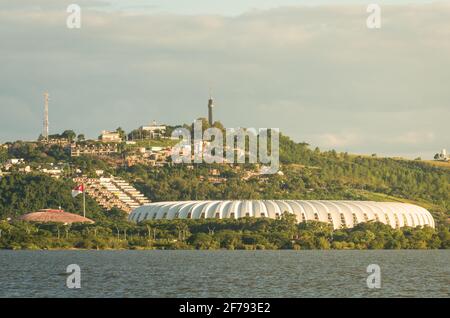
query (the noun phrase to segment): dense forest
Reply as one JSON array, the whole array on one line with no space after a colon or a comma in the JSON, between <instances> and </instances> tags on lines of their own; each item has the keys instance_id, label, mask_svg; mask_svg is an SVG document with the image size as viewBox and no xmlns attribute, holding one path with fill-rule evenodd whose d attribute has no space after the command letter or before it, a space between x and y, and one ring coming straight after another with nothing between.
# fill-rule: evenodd
<instances>
[{"instance_id":1,"label":"dense forest","mask_svg":"<svg viewBox=\"0 0 450 318\"><path fill-rule=\"evenodd\" d=\"M182 246L194 248L231 248L221 239L225 232L240 238L232 244L234 248L351 248L447 248L450 210L450 169L436 166L420 161L362 156L312 149L305 143L296 143L285 136L280 136L280 160L282 173L273 175L248 175L257 168L249 164L237 166L196 164L191 167L184 165L169 165L162 167L113 165L106 159L87 157L71 158L63 148L57 145L46 146L41 144L20 142L12 143L8 151L0 150L0 163L10 158L23 158L31 165L38 166L43 164L63 162L68 166L63 177L57 180L41 173L34 172L26 174L15 170L0 179L0 220L11 219L8 226L3 220L1 244L6 248L14 247L10 234L26 229L22 239L15 241L19 246L35 243L38 247L56 248L60 246L75 247L104 248L120 246L126 248L134 246L145 248L175 248ZM321 225L297 225L294 232L276 234L279 228L276 220L268 221L245 220L245 226L236 221L224 221L207 227L205 221L187 221L183 224L189 228L181 241L174 227L178 222L133 225L127 222L121 211L104 211L91 199L87 197L87 216L96 221L94 239L89 225L75 225L68 232L55 234L55 225L28 225L14 220L18 215L45 208L61 208L70 212L79 213L82 209L81 197L73 199L70 192L75 183L71 182L77 168L92 176L97 168L130 181L152 201L224 199L341 199L408 202L422 206L432 213L438 225L439 229L409 229L394 230L381 225L367 224L352 229L329 232L328 236L320 236L315 229ZM145 235L148 226L157 232L150 244ZM376 238L356 238L367 231L373 232ZM251 224L256 225L261 223L266 230L248 228ZM128 237L124 239L119 226L129 230ZM215 181L209 180L212 170L216 170ZM275 237L278 235L287 235L282 242ZM85 237L90 243L83 244ZM399 243L392 244L391 238ZM259 239L250 239L248 235Z\"/></svg>"}]
</instances>

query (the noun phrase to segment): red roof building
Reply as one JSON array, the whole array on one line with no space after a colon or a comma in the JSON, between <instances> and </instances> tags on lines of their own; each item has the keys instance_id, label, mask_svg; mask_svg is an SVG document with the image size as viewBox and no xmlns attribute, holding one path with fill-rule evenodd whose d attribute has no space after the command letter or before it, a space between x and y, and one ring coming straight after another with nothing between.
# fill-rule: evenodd
<instances>
[{"instance_id":1,"label":"red roof building","mask_svg":"<svg viewBox=\"0 0 450 318\"><path fill-rule=\"evenodd\" d=\"M70 224L75 223L94 223L94 221L77 214L66 212L62 210L44 209L37 212L33 212L22 216L19 219L30 222L49 223L53 222L56 223Z\"/></svg>"}]
</instances>

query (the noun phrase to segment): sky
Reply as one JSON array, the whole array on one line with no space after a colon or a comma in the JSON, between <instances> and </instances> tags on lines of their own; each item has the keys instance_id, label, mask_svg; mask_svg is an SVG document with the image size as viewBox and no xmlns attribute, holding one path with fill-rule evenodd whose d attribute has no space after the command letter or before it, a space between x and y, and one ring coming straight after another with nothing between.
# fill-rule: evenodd
<instances>
[{"instance_id":1,"label":"sky","mask_svg":"<svg viewBox=\"0 0 450 318\"><path fill-rule=\"evenodd\" d=\"M207 100L211 88L215 102L215 117L227 127L277 128L298 142L307 142L315 147L361 154L430 158L443 148L450 148L450 2L412 1L248 0L189 0L120 1L94 0L1 0L0 5L0 142L15 140L34 140L42 131L44 90L50 93L50 133L59 133L68 128L95 138L103 130L112 130L120 126L128 131L153 121L171 124L188 123L207 114ZM67 6L72 3L78 3L82 10L82 29L66 28ZM373 2L381 4L381 29L366 28L367 4Z\"/></svg>"}]
</instances>

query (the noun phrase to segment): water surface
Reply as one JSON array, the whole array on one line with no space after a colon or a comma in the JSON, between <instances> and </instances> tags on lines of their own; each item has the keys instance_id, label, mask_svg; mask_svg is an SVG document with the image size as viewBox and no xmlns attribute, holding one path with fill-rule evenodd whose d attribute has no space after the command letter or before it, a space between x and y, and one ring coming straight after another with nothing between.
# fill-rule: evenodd
<instances>
[{"instance_id":1,"label":"water surface","mask_svg":"<svg viewBox=\"0 0 450 318\"><path fill-rule=\"evenodd\" d=\"M408 251L0 251L0 297L222 297L450 297L450 252L445 250ZM81 269L81 289L74 290L66 287L66 267L70 264L78 264ZM366 269L369 264L378 264L381 268L382 289L368 289L366 282L368 275Z\"/></svg>"}]
</instances>

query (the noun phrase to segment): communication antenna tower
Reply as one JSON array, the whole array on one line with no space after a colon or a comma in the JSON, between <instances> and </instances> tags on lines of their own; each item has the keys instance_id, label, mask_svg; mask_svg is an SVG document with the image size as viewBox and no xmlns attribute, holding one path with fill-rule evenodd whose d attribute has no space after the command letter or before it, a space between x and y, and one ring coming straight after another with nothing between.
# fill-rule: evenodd
<instances>
[{"instance_id":1,"label":"communication antenna tower","mask_svg":"<svg viewBox=\"0 0 450 318\"><path fill-rule=\"evenodd\" d=\"M44 116L43 131L43 135L44 139L48 141L49 135L49 94L50 93L46 92L44 94Z\"/></svg>"}]
</instances>

